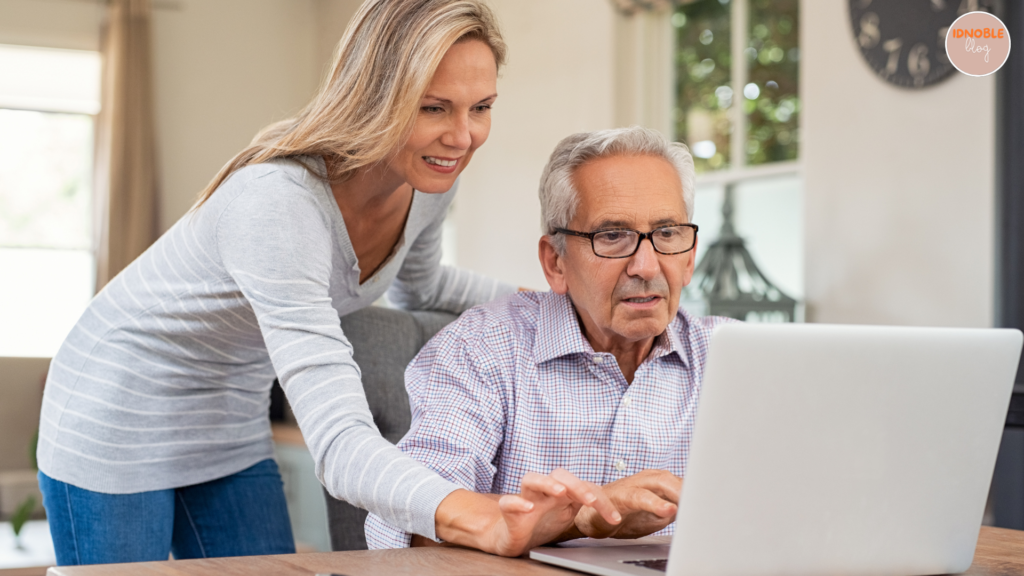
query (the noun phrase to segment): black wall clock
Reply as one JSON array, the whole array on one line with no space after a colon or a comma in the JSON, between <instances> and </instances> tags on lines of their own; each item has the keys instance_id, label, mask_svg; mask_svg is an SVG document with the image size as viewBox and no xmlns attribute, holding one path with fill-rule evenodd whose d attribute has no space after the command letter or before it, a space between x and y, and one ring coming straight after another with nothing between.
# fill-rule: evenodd
<instances>
[{"instance_id":1,"label":"black wall clock","mask_svg":"<svg viewBox=\"0 0 1024 576\"><path fill-rule=\"evenodd\" d=\"M898 86L909 88L921 88L935 83L946 77L955 69L945 55L945 37L949 26L963 13L980 10L991 11L991 0L848 0L854 39L868 65L883 79Z\"/></svg>"}]
</instances>

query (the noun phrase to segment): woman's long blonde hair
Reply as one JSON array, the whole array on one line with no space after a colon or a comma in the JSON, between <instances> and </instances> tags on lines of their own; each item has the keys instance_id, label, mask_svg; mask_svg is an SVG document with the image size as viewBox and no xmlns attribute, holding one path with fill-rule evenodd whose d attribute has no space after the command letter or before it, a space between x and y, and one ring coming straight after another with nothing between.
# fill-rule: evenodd
<instances>
[{"instance_id":1,"label":"woman's long blonde hair","mask_svg":"<svg viewBox=\"0 0 1024 576\"><path fill-rule=\"evenodd\" d=\"M498 68L505 63L506 48L493 13L481 0L366 0L352 19L336 49L331 72L312 100L297 117L271 124L260 131L249 145L228 162L201 193L195 208L203 204L231 174L246 166L288 156L318 155L330 158L328 178L332 181L342 181L358 168L383 160L406 142L417 116L421 99L442 59L450 47L461 40L476 39L485 42L492 49Z\"/></svg>"}]
</instances>

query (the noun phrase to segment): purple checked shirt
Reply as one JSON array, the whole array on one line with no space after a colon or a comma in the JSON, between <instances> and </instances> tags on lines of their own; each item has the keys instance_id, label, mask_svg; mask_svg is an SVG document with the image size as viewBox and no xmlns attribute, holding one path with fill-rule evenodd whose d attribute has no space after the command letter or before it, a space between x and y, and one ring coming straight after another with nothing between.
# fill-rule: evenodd
<instances>
[{"instance_id":1,"label":"purple checked shirt","mask_svg":"<svg viewBox=\"0 0 1024 576\"><path fill-rule=\"evenodd\" d=\"M521 480L527 472L547 474L559 466L588 481L602 485L648 469L661 469L684 476L710 336L715 327L731 319L694 317L681 309L636 372L632 384L627 383L612 353L596 353L583 335L569 298L550 292L522 292L469 310L433 338L407 367L406 380L412 412L412 428L397 446L403 451L452 482L479 493L519 493ZM408 547L412 536L370 514L365 526L369 549ZM658 534L672 534L673 524Z\"/></svg>"}]
</instances>

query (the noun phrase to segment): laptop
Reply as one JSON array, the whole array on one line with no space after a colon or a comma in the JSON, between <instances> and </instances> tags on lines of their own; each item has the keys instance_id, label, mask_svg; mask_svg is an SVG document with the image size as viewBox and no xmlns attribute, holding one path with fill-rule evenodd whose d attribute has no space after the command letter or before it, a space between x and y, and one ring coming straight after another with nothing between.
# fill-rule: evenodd
<instances>
[{"instance_id":1,"label":"laptop","mask_svg":"<svg viewBox=\"0 0 1024 576\"><path fill-rule=\"evenodd\" d=\"M828 574L894 576L959 573L971 566L1020 355L1023 335L1017 330L920 328L818 325L732 324L720 327L712 337L683 489L671 544L635 546L541 547L529 553L536 560L597 575L742 576L796 576Z\"/></svg>"}]
</instances>

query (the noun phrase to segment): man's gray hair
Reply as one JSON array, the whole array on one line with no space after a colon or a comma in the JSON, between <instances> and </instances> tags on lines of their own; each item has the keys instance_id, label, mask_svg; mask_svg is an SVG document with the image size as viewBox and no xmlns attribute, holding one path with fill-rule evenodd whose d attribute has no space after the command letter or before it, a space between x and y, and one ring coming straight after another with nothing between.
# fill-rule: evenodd
<instances>
[{"instance_id":1,"label":"man's gray hair","mask_svg":"<svg viewBox=\"0 0 1024 576\"><path fill-rule=\"evenodd\" d=\"M556 228L566 228L574 216L579 204L579 197L573 181L573 176L576 169L590 160L613 156L651 156L663 158L675 168L681 182L687 217L692 220L694 207L695 170L692 155L683 143L671 143L658 132L650 129L635 127L576 133L565 138L556 146L541 176L539 192L542 212L542 225L545 234L551 235L552 244L561 255L565 252L565 236L554 233Z\"/></svg>"}]
</instances>

